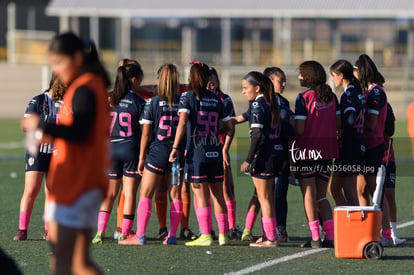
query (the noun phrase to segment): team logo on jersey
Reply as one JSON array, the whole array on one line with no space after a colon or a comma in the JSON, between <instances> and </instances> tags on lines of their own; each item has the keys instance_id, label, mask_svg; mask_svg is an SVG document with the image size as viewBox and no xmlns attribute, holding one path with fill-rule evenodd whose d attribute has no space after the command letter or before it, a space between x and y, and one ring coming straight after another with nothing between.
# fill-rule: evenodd
<instances>
[{"instance_id":1,"label":"team logo on jersey","mask_svg":"<svg viewBox=\"0 0 414 275\"><path fill-rule=\"evenodd\" d=\"M28 160L28 164L29 166L33 166L34 165L34 161L35 161L33 157L30 157Z\"/></svg>"},{"instance_id":2,"label":"team logo on jersey","mask_svg":"<svg viewBox=\"0 0 414 275\"><path fill-rule=\"evenodd\" d=\"M219 153L217 152L206 152L205 155L207 158L217 158L219 155Z\"/></svg>"},{"instance_id":3,"label":"team logo on jersey","mask_svg":"<svg viewBox=\"0 0 414 275\"><path fill-rule=\"evenodd\" d=\"M379 96L381 92L380 89L376 88L373 89L374 94L378 96L378 94Z\"/></svg>"},{"instance_id":4,"label":"team logo on jersey","mask_svg":"<svg viewBox=\"0 0 414 275\"><path fill-rule=\"evenodd\" d=\"M252 107L258 107L259 105L259 103L255 101L255 102L252 103Z\"/></svg>"}]
</instances>

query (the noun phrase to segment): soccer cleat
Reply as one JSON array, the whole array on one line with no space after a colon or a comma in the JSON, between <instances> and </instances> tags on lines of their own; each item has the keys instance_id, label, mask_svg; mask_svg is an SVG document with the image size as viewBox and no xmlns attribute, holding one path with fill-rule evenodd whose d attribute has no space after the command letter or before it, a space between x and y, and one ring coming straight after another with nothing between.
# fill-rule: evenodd
<instances>
[{"instance_id":1,"label":"soccer cleat","mask_svg":"<svg viewBox=\"0 0 414 275\"><path fill-rule=\"evenodd\" d=\"M197 238L197 237L189 228L185 228L181 230L180 235L180 239L185 240L193 240Z\"/></svg>"},{"instance_id":2,"label":"soccer cleat","mask_svg":"<svg viewBox=\"0 0 414 275\"><path fill-rule=\"evenodd\" d=\"M321 247L326 248L334 248L334 244L333 240L329 240L325 238L321 243Z\"/></svg>"},{"instance_id":3,"label":"soccer cleat","mask_svg":"<svg viewBox=\"0 0 414 275\"><path fill-rule=\"evenodd\" d=\"M118 227L117 227L114 233L113 238L116 240L118 240L120 236L122 233L122 228Z\"/></svg>"},{"instance_id":4,"label":"soccer cleat","mask_svg":"<svg viewBox=\"0 0 414 275\"><path fill-rule=\"evenodd\" d=\"M390 239L383 237L385 238L382 238L380 242L383 247L389 247L393 245L393 243L392 239Z\"/></svg>"},{"instance_id":5,"label":"soccer cleat","mask_svg":"<svg viewBox=\"0 0 414 275\"><path fill-rule=\"evenodd\" d=\"M124 234L119 234L121 235L119 236L118 241L120 240L123 241L121 240L126 240L127 238L127 236L122 235Z\"/></svg>"},{"instance_id":6,"label":"soccer cleat","mask_svg":"<svg viewBox=\"0 0 414 275\"><path fill-rule=\"evenodd\" d=\"M241 239L243 241L248 241L252 242L253 241L253 237L251 233L251 230L247 229L244 229L242 234Z\"/></svg>"},{"instance_id":7,"label":"soccer cleat","mask_svg":"<svg viewBox=\"0 0 414 275\"><path fill-rule=\"evenodd\" d=\"M104 235L102 232L98 232L92 240L92 244L101 244L103 243L103 239Z\"/></svg>"},{"instance_id":8,"label":"soccer cleat","mask_svg":"<svg viewBox=\"0 0 414 275\"><path fill-rule=\"evenodd\" d=\"M166 237L164 241L163 242L164 245L175 245L177 244L176 237L172 236L170 237Z\"/></svg>"},{"instance_id":9,"label":"soccer cleat","mask_svg":"<svg viewBox=\"0 0 414 275\"><path fill-rule=\"evenodd\" d=\"M307 241L306 242L301 244L300 247L303 248L321 248L321 242L319 238L317 241L315 241L311 239Z\"/></svg>"},{"instance_id":10,"label":"soccer cleat","mask_svg":"<svg viewBox=\"0 0 414 275\"><path fill-rule=\"evenodd\" d=\"M233 228L228 230L228 236L230 240L238 239L239 240L241 239L242 233L239 229L240 228Z\"/></svg>"},{"instance_id":11,"label":"soccer cleat","mask_svg":"<svg viewBox=\"0 0 414 275\"><path fill-rule=\"evenodd\" d=\"M406 242L406 239L404 239L396 237L392 237L393 242L394 246L397 246L402 244Z\"/></svg>"},{"instance_id":12,"label":"soccer cleat","mask_svg":"<svg viewBox=\"0 0 414 275\"><path fill-rule=\"evenodd\" d=\"M289 242L289 238L286 230L284 229L277 229L279 233L278 236L278 240L279 242L283 242L285 243Z\"/></svg>"},{"instance_id":13,"label":"soccer cleat","mask_svg":"<svg viewBox=\"0 0 414 275\"><path fill-rule=\"evenodd\" d=\"M157 238L159 240L164 240L166 236L167 237L168 236L168 232L167 228L163 227L165 228L160 228L159 231Z\"/></svg>"},{"instance_id":14,"label":"soccer cleat","mask_svg":"<svg viewBox=\"0 0 414 275\"><path fill-rule=\"evenodd\" d=\"M18 232L14 238L12 239L16 241L27 240L27 230L18 230Z\"/></svg>"},{"instance_id":15,"label":"soccer cleat","mask_svg":"<svg viewBox=\"0 0 414 275\"><path fill-rule=\"evenodd\" d=\"M219 243L220 246L224 246L229 245L229 238L227 234L219 234L219 235L218 239Z\"/></svg>"},{"instance_id":16,"label":"soccer cleat","mask_svg":"<svg viewBox=\"0 0 414 275\"><path fill-rule=\"evenodd\" d=\"M262 240L264 241L252 243L249 244L250 247L276 247L280 244L279 243L277 240L273 241L268 240L264 239Z\"/></svg>"},{"instance_id":17,"label":"soccer cleat","mask_svg":"<svg viewBox=\"0 0 414 275\"><path fill-rule=\"evenodd\" d=\"M130 234L125 240L118 240L118 244L121 245L136 245L141 246L146 244L146 236L138 237L134 234Z\"/></svg>"},{"instance_id":18,"label":"soccer cleat","mask_svg":"<svg viewBox=\"0 0 414 275\"><path fill-rule=\"evenodd\" d=\"M211 235L209 234L208 235L203 234L199 236L200 237L192 241L188 242L185 243L186 246L211 246L213 242L213 239Z\"/></svg>"}]
</instances>

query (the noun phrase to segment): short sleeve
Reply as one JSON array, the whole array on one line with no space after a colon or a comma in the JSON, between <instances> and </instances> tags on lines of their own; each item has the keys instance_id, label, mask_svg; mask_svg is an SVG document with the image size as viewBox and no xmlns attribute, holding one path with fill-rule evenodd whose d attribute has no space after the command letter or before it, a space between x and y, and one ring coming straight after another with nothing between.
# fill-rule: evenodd
<instances>
[{"instance_id":1,"label":"short sleeve","mask_svg":"<svg viewBox=\"0 0 414 275\"><path fill-rule=\"evenodd\" d=\"M250 124L250 128L263 128L264 124L264 111L259 102L256 101L252 103L251 109Z\"/></svg>"},{"instance_id":2,"label":"short sleeve","mask_svg":"<svg viewBox=\"0 0 414 275\"><path fill-rule=\"evenodd\" d=\"M143 114L142 112L141 124L152 124L154 121L153 110L152 106L155 104L153 104L154 100L153 99L149 99L146 103L144 107Z\"/></svg>"},{"instance_id":3,"label":"short sleeve","mask_svg":"<svg viewBox=\"0 0 414 275\"><path fill-rule=\"evenodd\" d=\"M187 91L180 96L178 108L178 112L185 112L189 114L191 109L188 93Z\"/></svg>"},{"instance_id":4,"label":"short sleeve","mask_svg":"<svg viewBox=\"0 0 414 275\"><path fill-rule=\"evenodd\" d=\"M380 109L384 107L386 103L386 97L384 92L382 89L375 87L368 95L367 102L366 107L367 105L367 112L368 114L379 115L380 111Z\"/></svg>"},{"instance_id":5,"label":"short sleeve","mask_svg":"<svg viewBox=\"0 0 414 275\"><path fill-rule=\"evenodd\" d=\"M300 94L299 94L296 99L295 104L295 120L305 120L307 116L308 111L307 110L305 101L304 97Z\"/></svg>"}]
</instances>

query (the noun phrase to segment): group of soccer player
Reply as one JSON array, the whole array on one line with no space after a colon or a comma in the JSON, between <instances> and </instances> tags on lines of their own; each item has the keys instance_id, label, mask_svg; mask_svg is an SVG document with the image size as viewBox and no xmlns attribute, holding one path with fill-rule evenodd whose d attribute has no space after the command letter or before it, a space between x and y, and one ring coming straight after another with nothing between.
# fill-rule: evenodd
<instances>
[{"instance_id":1,"label":"group of soccer player","mask_svg":"<svg viewBox=\"0 0 414 275\"><path fill-rule=\"evenodd\" d=\"M229 239L249 240L251 247L274 247L289 240L286 228L288 184L300 184L311 239L300 246L314 248L334 246L334 225L331 206L326 196L328 190L336 205L368 205L376 187L377 170L383 163L386 167L382 245L398 245L406 241L397 237L396 230L395 177L395 160L392 145L395 118L383 87L385 81L372 60L363 53L353 65L345 60L337 60L329 69L334 86L344 90L339 100L328 84L326 71L318 61L304 61L298 68L300 85L307 89L296 97L294 113L290 108L289 101L282 96L286 83L286 74L279 67L267 67L264 72L250 71L241 80L242 93L250 105L246 111L236 116L231 98L220 90L220 83L216 70L203 62L192 61L187 85L180 85L178 68L173 63L160 66L156 88L140 86L145 74L136 60L122 59L117 70L113 89L108 95L111 166L106 172L108 187L100 206L96 234L91 243L98 244L103 242L113 205L119 192L117 230L114 235L120 245L143 245L147 243L146 230L152 211L152 200L155 194L156 210L160 228L159 237L165 245L177 244L177 231L181 222L180 238L188 240L186 246L210 246L216 238L212 223L212 203L218 227L218 245L230 245ZM229 151L235 132L235 124L249 122L250 146L247 154L239 170L252 178L254 191L248 207L243 233L236 228L236 202ZM42 143L37 156L26 155L26 181L20 209L19 230L14 240L27 240L27 230L34 201L40 189L43 176L47 173L52 152L52 145ZM54 80L49 90L31 100L26 111L28 117L36 113L46 122L54 120L66 87L60 88L56 86L59 80ZM194 206L200 232L197 237L188 227L191 201L190 184L194 197ZM252 235L252 229L260 209L261 215L262 236L256 239ZM171 168L174 161L179 161L181 176L179 182L171 183ZM166 225L167 195L170 199L169 230ZM48 230L46 222L44 238L48 238ZM137 223L136 231L132 231L135 218ZM60 96L50 97L56 91ZM68 137L76 141L78 137Z\"/></svg>"}]
</instances>

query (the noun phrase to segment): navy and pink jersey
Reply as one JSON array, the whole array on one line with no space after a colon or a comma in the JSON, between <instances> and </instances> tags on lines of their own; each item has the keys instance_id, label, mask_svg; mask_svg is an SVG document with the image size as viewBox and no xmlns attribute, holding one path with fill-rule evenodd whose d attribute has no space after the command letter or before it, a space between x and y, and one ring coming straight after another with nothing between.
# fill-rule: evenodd
<instances>
[{"instance_id":1,"label":"navy and pink jersey","mask_svg":"<svg viewBox=\"0 0 414 275\"><path fill-rule=\"evenodd\" d=\"M170 146L169 151L170 151L173 144L177 126L179 120L178 109L178 105L179 97L177 96L175 103L171 106L169 106L168 101L162 100L157 96L152 98L146 103L144 111L142 116L141 123L144 124L152 124L152 137L150 147L162 145L167 144Z\"/></svg>"},{"instance_id":2,"label":"navy and pink jersey","mask_svg":"<svg viewBox=\"0 0 414 275\"><path fill-rule=\"evenodd\" d=\"M387 98L385 92L381 86L376 84L372 84L368 89L365 94L366 100L366 115L370 114L377 116L377 121L375 129L369 131L365 128L363 133L365 145L366 148L369 149L376 147L384 143L384 131L385 123L387 112Z\"/></svg>"},{"instance_id":3,"label":"navy and pink jersey","mask_svg":"<svg viewBox=\"0 0 414 275\"><path fill-rule=\"evenodd\" d=\"M187 153L186 158L186 162L192 161L199 162L216 162L222 158L222 146L219 137L219 121L225 122L230 119L220 98L212 92L205 90L201 99L196 96L195 92L191 90L181 95L179 103L179 112L184 112L188 113L188 120L186 133L187 137L186 149Z\"/></svg>"},{"instance_id":4,"label":"navy and pink jersey","mask_svg":"<svg viewBox=\"0 0 414 275\"><path fill-rule=\"evenodd\" d=\"M232 117L236 116L235 115L234 106L231 97L228 95L219 90L217 90L215 94L221 99L223 103L228 115ZM226 135L226 133L221 130L220 129L219 137L222 144L224 144Z\"/></svg>"},{"instance_id":5,"label":"navy and pink jersey","mask_svg":"<svg viewBox=\"0 0 414 275\"><path fill-rule=\"evenodd\" d=\"M354 85L348 85L345 90L341 97L340 104L341 115L342 137L343 140L351 140L360 144L363 144L363 134L365 115L365 97L362 92L356 89ZM349 125L348 120L349 116L354 116L355 120L353 125Z\"/></svg>"},{"instance_id":6,"label":"navy and pink jersey","mask_svg":"<svg viewBox=\"0 0 414 275\"><path fill-rule=\"evenodd\" d=\"M32 114L36 114L40 116L42 120L47 119L48 121L52 121L57 122L57 114L60 107L62 103L62 101L55 102L50 96L49 92L45 92L38 95L31 99L28 104L25 111L24 118ZM52 144L48 143L41 143L39 149L39 154L52 154L53 150Z\"/></svg>"},{"instance_id":7,"label":"navy and pink jersey","mask_svg":"<svg viewBox=\"0 0 414 275\"><path fill-rule=\"evenodd\" d=\"M392 143L391 136L388 135L384 133L385 146L385 150L384 155L382 161L383 164L387 163L387 159L388 157L388 162L395 162L395 158L394 151ZM394 125L395 121L395 116L392 108L390 104L388 102L387 105L387 113L385 125L390 125L390 124Z\"/></svg>"},{"instance_id":8,"label":"navy and pink jersey","mask_svg":"<svg viewBox=\"0 0 414 275\"><path fill-rule=\"evenodd\" d=\"M141 128L139 123L146 101L139 96L131 91L127 91L124 96L120 101L117 107L111 107L110 114L111 121L110 122L110 141L112 153L112 158L115 159L124 161L137 159L139 156L139 151L141 135Z\"/></svg>"},{"instance_id":9,"label":"navy and pink jersey","mask_svg":"<svg viewBox=\"0 0 414 275\"><path fill-rule=\"evenodd\" d=\"M250 134L250 138L252 133L252 128L259 128L261 133L260 138L255 154L257 156L263 154L267 155L268 154L274 153L273 145L274 145L276 139L280 138L280 128L272 123L272 116L270 108L265 99L262 93L256 97L256 98L250 105L247 111L242 114L245 120L249 122Z\"/></svg>"},{"instance_id":10,"label":"navy and pink jersey","mask_svg":"<svg viewBox=\"0 0 414 275\"><path fill-rule=\"evenodd\" d=\"M332 94L332 99L329 103L325 104L319 101L317 97L317 91L311 88L297 96L295 106L295 120L305 120L305 131L301 136L297 136L294 144L292 150L295 149L295 160L305 161L312 160L327 160L338 157L337 130L336 120L340 113L338 100L335 94Z\"/></svg>"},{"instance_id":11,"label":"navy and pink jersey","mask_svg":"<svg viewBox=\"0 0 414 275\"><path fill-rule=\"evenodd\" d=\"M286 108L290 110L290 104L288 100L279 93L274 93L276 94L276 98L278 102L279 107L282 108Z\"/></svg>"}]
</instances>

